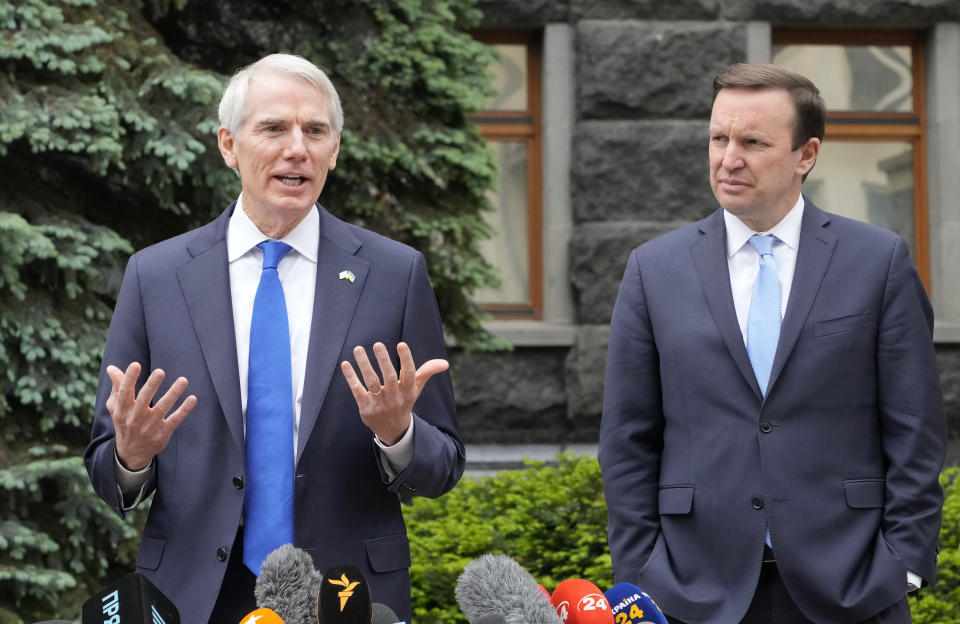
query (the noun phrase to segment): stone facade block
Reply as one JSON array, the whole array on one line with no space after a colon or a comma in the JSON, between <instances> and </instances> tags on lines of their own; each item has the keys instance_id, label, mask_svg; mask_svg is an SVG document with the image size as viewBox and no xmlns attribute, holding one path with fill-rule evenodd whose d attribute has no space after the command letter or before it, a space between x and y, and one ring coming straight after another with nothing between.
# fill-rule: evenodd
<instances>
[{"instance_id":1,"label":"stone facade block","mask_svg":"<svg viewBox=\"0 0 960 624\"><path fill-rule=\"evenodd\" d=\"M574 19L635 19L680 20L714 19L718 18L720 6L719 0L674 0L670 2L659 0L571 0L570 14Z\"/></svg>"},{"instance_id":2,"label":"stone facade block","mask_svg":"<svg viewBox=\"0 0 960 624\"><path fill-rule=\"evenodd\" d=\"M632 119L655 118L705 119L709 116L712 103L712 77L723 67L746 59L746 28L741 24L702 22L588 21L578 23L577 83L579 87L579 109L583 119Z\"/></svg>"},{"instance_id":3,"label":"stone facade block","mask_svg":"<svg viewBox=\"0 0 960 624\"><path fill-rule=\"evenodd\" d=\"M519 348L512 352L478 353L451 352L450 359L456 399L458 423L465 442L472 444L495 443L559 443L569 441L571 433L566 414L567 397L564 386L564 364L567 348Z\"/></svg>"},{"instance_id":4,"label":"stone facade block","mask_svg":"<svg viewBox=\"0 0 960 624\"><path fill-rule=\"evenodd\" d=\"M574 162L571 187L575 222L632 220L655 221L696 221L712 212L717 205L709 185L708 144L708 121L583 122L579 125L574 138Z\"/></svg>"},{"instance_id":5,"label":"stone facade block","mask_svg":"<svg viewBox=\"0 0 960 624\"><path fill-rule=\"evenodd\" d=\"M800 26L862 28L866 26L900 28L929 26L940 21L954 21L960 18L960 4L955 0L882 0L838 2L834 0L721 0L721 14L723 18L733 20L758 20L769 21L775 26L795 27Z\"/></svg>"},{"instance_id":6,"label":"stone facade block","mask_svg":"<svg viewBox=\"0 0 960 624\"><path fill-rule=\"evenodd\" d=\"M602 409L606 356L610 331L608 325L583 325L578 328L576 341L566 357L565 375L568 399L567 413L574 431L597 442Z\"/></svg>"},{"instance_id":7,"label":"stone facade block","mask_svg":"<svg viewBox=\"0 0 960 624\"><path fill-rule=\"evenodd\" d=\"M937 353L941 384L949 438L947 462L948 465L960 465L960 344L942 344L937 346Z\"/></svg>"},{"instance_id":8,"label":"stone facade block","mask_svg":"<svg viewBox=\"0 0 960 624\"><path fill-rule=\"evenodd\" d=\"M629 254L638 245L683 224L677 223L658 224L630 222L613 222L582 224L576 227L570 245L570 277L574 292L574 300L577 322L583 324L609 324L618 289Z\"/></svg>"},{"instance_id":9,"label":"stone facade block","mask_svg":"<svg viewBox=\"0 0 960 624\"><path fill-rule=\"evenodd\" d=\"M482 25L486 28L513 29L528 29L541 27L549 23L566 22L569 16L569 0L478 0L476 6L481 9L483 16Z\"/></svg>"}]
</instances>

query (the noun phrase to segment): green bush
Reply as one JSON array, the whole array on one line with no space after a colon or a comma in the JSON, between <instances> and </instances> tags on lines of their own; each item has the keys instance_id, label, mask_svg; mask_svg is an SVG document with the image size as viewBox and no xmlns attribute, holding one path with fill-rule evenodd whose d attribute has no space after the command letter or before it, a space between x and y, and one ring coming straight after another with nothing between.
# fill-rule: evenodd
<instances>
[{"instance_id":1,"label":"green bush","mask_svg":"<svg viewBox=\"0 0 960 624\"><path fill-rule=\"evenodd\" d=\"M914 624L939 624L960 622L960 478L960 468L952 467L941 474L940 482L944 492L943 522L940 534L940 551L938 559L936 586L925 588L910 599Z\"/></svg>"},{"instance_id":2,"label":"green bush","mask_svg":"<svg viewBox=\"0 0 960 624\"><path fill-rule=\"evenodd\" d=\"M599 468L596 459L583 456L563 455L555 467L531 462L525 470L505 471L479 481L465 478L452 492L436 500L418 498L405 509L413 561L411 572L413 619L418 624L447 624L466 621L457 606L454 595L457 578L467 563L485 553L505 553L515 559L550 591L566 578L587 578L604 588L612 585L612 570L607 543L607 519Z\"/></svg>"},{"instance_id":3,"label":"green bush","mask_svg":"<svg viewBox=\"0 0 960 624\"><path fill-rule=\"evenodd\" d=\"M506 471L480 481L465 478L453 491L437 500L417 499L405 508L413 562L411 569L413 620L419 624L467 622L456 605L453 591L458 577L468 562L485 553L505 553L514 558L551 592L560 581L569 578L587 578L604 590L612 584L612 570L606 538L606 510L599 467L594 458L564 454L554 466L530 462L525 470ZM947 469L940 477L945 496L936 587L927 587L909 599L914 624L960 623L960 467Z\"/></svg>"}]
</instances>

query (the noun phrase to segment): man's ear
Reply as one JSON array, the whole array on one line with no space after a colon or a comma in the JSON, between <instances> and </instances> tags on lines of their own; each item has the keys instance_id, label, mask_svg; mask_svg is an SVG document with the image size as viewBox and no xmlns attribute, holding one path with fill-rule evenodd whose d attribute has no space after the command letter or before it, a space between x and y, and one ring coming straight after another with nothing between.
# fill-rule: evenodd
<instances>
[{"instance_id":1,"label":"man's ear","mask_svg":"<svg viewBox=\"0 0 960 624\"><path fill-rule=\"evenodd\" d=\"M218 130L218 145L223 158L227 166L232 169L236 169L238 165L238 160L235 149L236 147L236 142L231 132L225 127L221 126Z\"/></svg>"},{"instance_id":2,"label":"man's ear","mask_svg":"<svg viewBox=\"0 0 960 624\"><path fill-rule=\"evenodd\" d=\"M336 143L332 151L330 159L328 164L329 166L329 170L335 169L337 163L337 159L339 151L341 135L339 132L336 139Z\"/></svg>"},{"instance_id":3,"label":"man's ear","mask_svg":"<svg viewBox=\"0 0 960 624\"><path fill-rule=\"evenodd\" d=\"M802 176L807 174L813 167L819 154L821 143L820 139L811 136L807 141L800 149L801 153L801 158L797 165L797 173Z\"/></svg>"}]
</instances>

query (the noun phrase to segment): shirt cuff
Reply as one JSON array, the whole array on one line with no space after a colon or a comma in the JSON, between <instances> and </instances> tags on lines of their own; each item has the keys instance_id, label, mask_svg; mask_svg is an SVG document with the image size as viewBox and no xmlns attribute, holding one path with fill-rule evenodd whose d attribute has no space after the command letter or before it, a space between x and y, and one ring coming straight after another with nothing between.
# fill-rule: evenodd
<instances>
[{"instance_id":1,"label":"shirt cuff","mask_svg":"<svg viewBox=\"0 0 960 624\"><path fill-rule=\"evenodd\" d=\"M122 497L124 511L128 511L136 507L143 500L145 488L153 472L155 459L151 461L147 466L137 471L132 471L124 467L120 461L115 450L115 475L118 491Z\"/></svg>"},{"instance_id":2,"label":"shirt cuff","mask_svg":"<svg viewBox=\"0 0 960 624\"><path fill-rule=\"evenodd\" d=\"M383 467L391 482L408 466L412 459L414 446L413 441L414 419L411 414L410 423L406 432L397 443L391 446L386 445L374 435L374 441L379 450L382 460Z\"/></svg>"},{"instance_id":3,"label":"shirt cuff","mask_svg":"<svg viewBox=\"0 0 960 624\"><path fill-rule=\"evenodd\" d=\"M922 585L922 578L917 574L909 570L906 572L907 576L907 592L912 592L918 590Z\"/></svg>"}]
</instances>

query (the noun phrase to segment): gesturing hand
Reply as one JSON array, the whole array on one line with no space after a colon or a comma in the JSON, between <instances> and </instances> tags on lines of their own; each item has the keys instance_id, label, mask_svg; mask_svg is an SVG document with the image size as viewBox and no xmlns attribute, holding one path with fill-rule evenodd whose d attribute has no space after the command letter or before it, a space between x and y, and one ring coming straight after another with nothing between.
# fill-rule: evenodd
<instances>
[{"instance_id":1,"label":"gesturing hand","mask_svg":"<svg viewBox=\"0 0 960 624\"><path fill-rule=\"evenodd\" d=\"M154 369L138 394L134 391L141 371L141 364L133 361L124 372L112 364L105 369L112 383L111 393L106 402L106 407L112 419L116 433L116 450L118 458L127 469L136 471L146 467L166 446L173 432L197 403L197 398L193 395L188 396L174 412L167 415L187 387L187 378L179 377L161 398L151 406L152 401L165 376L164 370Z\"/></svg>"},{"instance_id":2,"label":"gesturing hand","mask_svg":"<svg viewBox=\"0 0 960 624\"><path fill-rule=\"evenodd\" d=\"M386 446L396 444L408 429L414 404L426 383L434 375L448 369L449 365L445 359L433 359L426 362L417 370L409 346L401 341L397 347L401 368L398 375L390 359L387 349L380 341L372 346L383 377L382 381L373 368L365 349L358 345L353 351L363 382L359 378L348 360L341 363L341 370L356 400L362 420Z\"/></svg>"}]
</instances>

